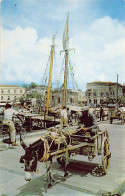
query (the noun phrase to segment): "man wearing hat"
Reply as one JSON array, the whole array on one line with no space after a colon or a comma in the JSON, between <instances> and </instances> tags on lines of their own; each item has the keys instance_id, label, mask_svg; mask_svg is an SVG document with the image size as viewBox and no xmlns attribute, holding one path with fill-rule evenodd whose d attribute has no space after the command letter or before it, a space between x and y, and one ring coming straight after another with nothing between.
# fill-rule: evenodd
<instances>
[{"instance_id":1,"label":"man wearing hat","mask_svg":"<svg viewBox=\"0 0 125 196\"><path fill-rule=\"evenodd\" d=\"M16 115L18 119L19 118L22 122L22 120L17 113L18 112L11 108L13 106L9 103L7 103L5 107L4 116L3 122L2 123L3 125L7 125L9 128L10 132L10 136L11 142L13 146L17 146L17 143L15 141L15 134L16 132L14 122L12 120L13 115Z\"/></svg>"},{"instance_id":2,"label":"man wearing hat","mask_svg":"<svg viewBox=\"0 0 125 196\"><path fill-rule=\"evenodd\" d=\"M88 106L84 106L81 110L81 116L79 118L78 123L81 128L85 131L90 131L90 132L92 136L96 134L99 130L98 124L97 123L96 118L94 114L89 112L89 108Z\"/></svg>"}]
</instances>

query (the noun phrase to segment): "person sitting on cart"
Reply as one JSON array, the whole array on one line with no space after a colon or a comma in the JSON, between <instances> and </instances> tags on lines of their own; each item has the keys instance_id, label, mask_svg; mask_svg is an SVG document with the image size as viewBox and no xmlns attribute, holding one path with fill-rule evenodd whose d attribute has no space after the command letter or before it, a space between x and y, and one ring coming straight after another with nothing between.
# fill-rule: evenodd
<instances>
[{"instance_id":1,"label":"person sitting on cart","mask_svg":"<svg viewBox=\"0 0 125 196\"><path fill-rule=\"evenodd\" d=\"M89 112L89 108L88 106L84 106L81 110L81 115L79 115L78 123L79 127L78 127L79 129L85 131L83 132L90 131L90 133L93 137L99 130L99 127L97 123L96 116L92 113Z\"/></svg>"},{"instance_id":2,"label":"person sitting on cart","mask_svg":"<svg viewBox=\"0 0 125 196\"><path fill-rule=\"evenodd\" d=\"M10 133L10 138L12 145L13 146L17 146L18 145L15 141L15 135L16 131L15 126L13 120L12 122L13 115L16 115L18 119L19 119L23 122L22 120L17 113L17 111L11 108L13 106L9 103L7 103L5 107L4 116L4 118L2 123L3 125L7 125L9 127Z\"/></svg>"}]
</instances>

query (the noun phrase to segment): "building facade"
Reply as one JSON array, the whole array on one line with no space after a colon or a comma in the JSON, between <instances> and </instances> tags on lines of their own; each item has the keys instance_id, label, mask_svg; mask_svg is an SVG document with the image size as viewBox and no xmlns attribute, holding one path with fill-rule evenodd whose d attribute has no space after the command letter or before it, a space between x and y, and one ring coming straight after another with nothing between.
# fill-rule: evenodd
<instances>
[{"instance_id":1,"label":"building facade","mask_svg":"<svg viewBox=\"0 0 125 196\"><path fill-rule=\"evenodd\" d=\"M116 100L121 97L123 96L123 87L122 85L118 83L108 82L94 81L96 82L88 83L87 84L86 91L87 103L88 105L95 106L102 104L104 102L108 102L108 101L110 102L114 100Z\"/></svg>"},{"instance_id":2,"label":"building facade","mask_svg":"<svg viewBox=\"0 0 125 196\"><path fill-rule=\"evenodd\" d=\"M84 95L82 91L80 90L68 89L67 92L67 105L79 105L79 104L84 102L86 100ZM62 88L59 88L55 89L51 89L50 93L50 97L49 104L51 106L62 106L63 100L63 90ZM47 86L45 89L45 86L38 86L33 89L29 89L31 90L27 91L27 95L30 94L30 95L33 94L31 95L35 94L40 96L38 97L41 97L42 104L43 102L45 106L46 105L47 91Z\"/></svg>"},{"instance_id":3,"label":"building facade","mask_svg":"<svg viewBox=\"0 0 125 196\"><path fill-rule=\"evenodd\" d=\"M50 101L50 105L55 106L59 106L61 105L62 107L63 99L63 90L61 89L55 89L53 90L52 91ZM78 92L72 89L68 89L67 92L67 105L78 105Z\"/></svg>"},{"instance_id":4,"label":"building facade","mask_svg":"<svg viewBox=\"0 0 125 196\"><path fill-rule=\"evenodd\" d=\"M0 103L10 102L19 101L19 98L25 94L25 88L21 87L17 85L0 85Z\"/></svg>"}]
</instances>

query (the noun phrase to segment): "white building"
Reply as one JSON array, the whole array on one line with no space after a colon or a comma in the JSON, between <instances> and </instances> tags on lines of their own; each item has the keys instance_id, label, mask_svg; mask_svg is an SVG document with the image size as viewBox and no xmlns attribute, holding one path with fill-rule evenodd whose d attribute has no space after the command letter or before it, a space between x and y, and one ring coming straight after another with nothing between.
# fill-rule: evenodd
<instances>
[{"instance_id":1,"label":"white building","mask_svg":"<svg viewBox=\"0 0 125 196\"><path fill-rule=\"evenodd\" d=\"M0 85L0 103L9 102L18 101L20 97L24 95L25 93L25 88L21 87L17 85Z\"/></svg>"},{"instance_id":2,"label":"white building","mask_svg":"<svg viewBox=\"0 0 125 196\"><path fill-rule=\"evenodd\" d=\"M117 100L117 96L119 98L123 96L123 87L122 85L118 83L118 84L114 82L108 82L94 81L96 82L88 83L87 84L86 94L87 98L87 103L90 105L99 105L103 103L105 101Z\"/></svg>"}]
</instances>

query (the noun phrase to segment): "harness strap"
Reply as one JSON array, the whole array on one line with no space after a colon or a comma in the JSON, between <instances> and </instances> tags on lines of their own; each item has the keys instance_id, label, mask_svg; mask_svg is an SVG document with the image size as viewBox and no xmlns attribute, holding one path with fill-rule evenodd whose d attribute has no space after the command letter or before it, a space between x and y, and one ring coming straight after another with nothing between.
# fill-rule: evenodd
<instances>
[{"instance_id":1,"label":"harness strap","mask_svg":"<svg viewBox=\"0 0 125 196\"><path fill-rule=\"evenodd\" d=\"M40 162L45 161L47 161L48 160L50 155L49 155L48 151L49 153L49 146L48 142L45 138L41 138L41 139L44 143L44 152L43 156L40 160Z\"/></svg>"}]
</instances>

